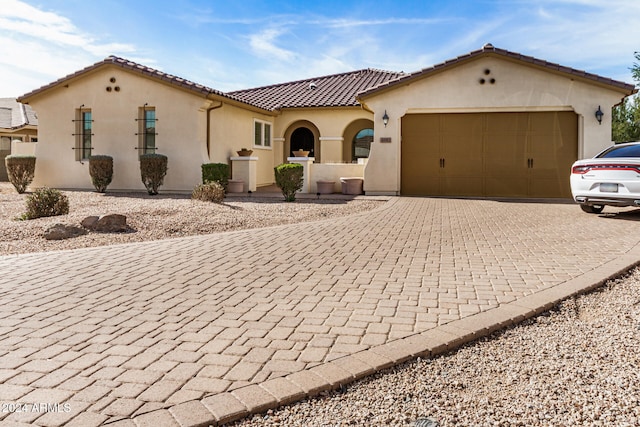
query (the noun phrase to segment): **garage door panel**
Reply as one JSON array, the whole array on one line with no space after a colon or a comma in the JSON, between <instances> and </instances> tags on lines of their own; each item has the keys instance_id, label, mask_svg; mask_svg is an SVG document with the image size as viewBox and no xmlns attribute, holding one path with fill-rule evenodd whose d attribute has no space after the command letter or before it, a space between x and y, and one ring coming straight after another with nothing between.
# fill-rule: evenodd
<instances>
[{"instance_id":1,"label":"garage door panel","mask_svg":"<svg viewBox=\"0 0 640 427\"><path fill-rule=\"evenodd\" d=\"M577 115L572 112L535 112L531 113L465 113L409 115L402 120L402 147L401 194L470 196L525 197L570 197L568 170L577 157Z\"/></svg>"},{"instance_id":2,"label":"garage door panel","mask_svg":"<svg viewBox=\"0 0 640 427\"><path fill-rule=\"evenodd\" d=\"M483 193L483 183L482 178L478 179L470 179L467 177L446 176L446 177L441 178L441 194L453 196L477 196Z\"/></svg>"},{"instance_id":3,"label":"garage door panel","mask_svg":"<svg viewBox=\"0 0 640 427\"><path fill-rule=\"evenodd\" d=\"M497 177L485 177L485 191L486 195L490 195L496 197L527 197L529 191L528 178L520 176L520 177L503 178Z\"/></svg>"},{"instance_id":4,"label":"garage door panel","mask_svg":"<svg viewBox=\"0 0 640 427\"><path fill-rule=\"evenodd\" d=\"M571 198L571 192L567 173L565 177L555 176L557 177L547 177L534 179L530 180L529 197L550 198Z\"/></svg>"}]
</instances>

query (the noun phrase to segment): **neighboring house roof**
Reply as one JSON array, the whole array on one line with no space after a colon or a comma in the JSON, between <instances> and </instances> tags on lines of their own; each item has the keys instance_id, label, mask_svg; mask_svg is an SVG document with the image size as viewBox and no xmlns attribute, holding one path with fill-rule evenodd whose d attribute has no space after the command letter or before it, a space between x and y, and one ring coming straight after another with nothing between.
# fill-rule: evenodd
<instances>
[{"instance_id":1,"label":"neighboring house roof","mask_svg":"<svg viewBox=\"0 0 640 427\"><path fill-rule=\"evenodd\" d=\"M405 75L404 73L372 69L363 69L354 71L320 77L231 92L228 94L242 100L247 103L262 107L268 110L275 110L283 108L323 107L335 107L356 106L360 105L356 98L358 92L376 86Z\"/></svg>"},{"instance_id":2,"label":"neighboring house roof","mask_svg":"<svg viewBox=\"0 0 640 427\"><path fill-rule=\"evenodd\" d=\"M30 106L18 102L13 98L0 98L0 129L4 129L13 130L22 128L26 126L37 126L38 123L36 114Z\"/></svg>"},{"instance_id":3,"label":"neighboring house roof","mask_svg":"<svg viewBox=\"0 0 640 427\"><path fill-rule=\"evenodd\" d=\"M564 66L554 63L502 49L497 48L490 44L487 44L482 48L435 65L418 71L406 74L396 79L387 81L362 91L358 94L358 98L367 96L432 75L449 68L479 57L485 55L495 55L508 59L522 62L527 65L541 68L547 71L563 74L573 78L579 78L593 83L611 87L629 95L638 92L634 85L604 77L584 71Z\"/></svg>"},{"instance_id":4,"label":"neighboring house roof","mask_svg":"<svg viewBox=\"0 0 640 427\"><path fill-rule=\"evenodd\" d=\"M34 90L18 98L19 101L26 101L34 96L42 93L54 88L67 82L106 65L113 65L169 84L204 96L215 95L236 101L243 102L243 101L220 91L176 76L161 71L126 59L115 56L109 56L103 60L85 68L61 78L51 83Z\"/></svg>"}]
</instances>

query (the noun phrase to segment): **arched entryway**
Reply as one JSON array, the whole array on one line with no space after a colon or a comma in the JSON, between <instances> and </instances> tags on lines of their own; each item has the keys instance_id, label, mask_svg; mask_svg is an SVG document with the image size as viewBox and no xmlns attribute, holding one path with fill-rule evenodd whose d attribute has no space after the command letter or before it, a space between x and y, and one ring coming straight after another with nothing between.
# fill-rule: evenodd
<instances>
[{"instance_id":1,"label":"arched entryway","mask_svg":"<svg viewBox=\"0 0 640 427\"><path fill-rule=\"evenodd\" d=\"M349 162L357 162L359 158L369 158L370 147L373 140L373 121L366 119L358 119L348 125L343 134L343 160Z\"/></svg>"},{"instance_id":2,"label":"arched entryway","mask_svg":"<svg viewBox=\"0 0 640 427\"><path fill-rule=\"evenodd\" d=\"M290 151L303 150L309 152L309 157L315 157L315 137L312 131L305 127L300 127L295 129L291 135L290 144Z\"/></svg>"}]
</instances>

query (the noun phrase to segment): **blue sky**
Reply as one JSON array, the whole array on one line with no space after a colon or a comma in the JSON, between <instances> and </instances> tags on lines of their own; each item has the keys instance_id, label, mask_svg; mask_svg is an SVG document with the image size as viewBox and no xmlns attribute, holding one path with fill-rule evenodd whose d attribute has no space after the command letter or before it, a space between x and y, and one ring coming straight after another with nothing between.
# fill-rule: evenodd
<instances>
[{"instance_id":1,"label":"blue sky","mask_svg":"<svg viewBox=\"0 0 640 427\"><path fill-rule=\"evenodd\" d=\"M640 0L535 0L351 1L315 1L121 0L0 0L0 97L18 96L114 54L223 91L253 87L370 67L396 71L415 71L480 48L487 42L502 48L632 83L630 71L636 51L640 51Z\"/></svg>"}]
</instances>

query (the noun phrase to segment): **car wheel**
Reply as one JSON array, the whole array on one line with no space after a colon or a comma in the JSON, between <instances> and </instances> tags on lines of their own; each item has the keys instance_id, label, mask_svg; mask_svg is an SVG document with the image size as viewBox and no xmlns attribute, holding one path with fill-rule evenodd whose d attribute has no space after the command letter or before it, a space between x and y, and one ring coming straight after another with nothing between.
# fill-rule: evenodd
<instances>
[{"instance_id":1,"label":"car wheel","mask_svg":"<svg viewBox=\"0 0 640 427\"><path fill-rule=\"evenodd\" d=\"M585 212L588 213L599 214L603 211L604 207L604 205L580 205L581 209Z\"/></svg>"}]
</instances>

